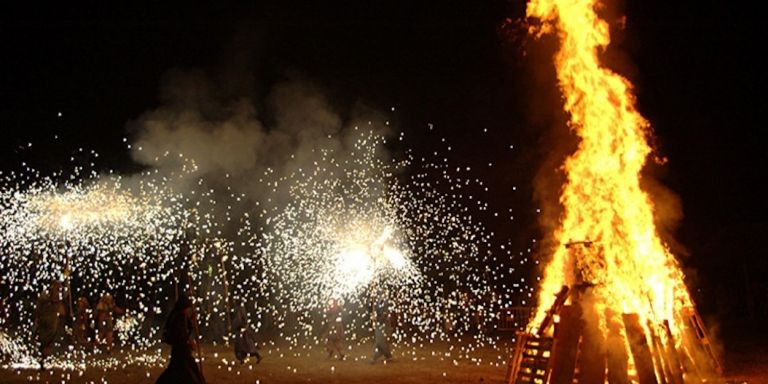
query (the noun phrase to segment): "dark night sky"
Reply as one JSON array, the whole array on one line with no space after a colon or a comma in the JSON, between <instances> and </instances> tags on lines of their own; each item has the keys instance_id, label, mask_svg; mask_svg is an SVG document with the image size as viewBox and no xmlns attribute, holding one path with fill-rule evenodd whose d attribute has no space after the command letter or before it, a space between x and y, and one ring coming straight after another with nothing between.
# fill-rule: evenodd
<instances>
[{"instance_id":1,"label":"dark night sky","mask_svg":"<svg viewBox=\"0 0 768 384\"><path fill-rule=\"evenodd\" d=\"M495 224L495 229L523 242L537 233L531 179L547 153L548 112L541 100L552 99L554 83L541 77L551 64L522 55L523 45L498 29L506 18L519 18L525 10L523 1L410 1L356 1L254 2L248 5L219 2L215 5L184 7L157 4L112 10L104 7L0 9L0 127L4 133L0 163L4 169L16 166L21 158L32 155L18 147L32 140L36 154L48 153L42 162L57 162L58 156L78 145L100 151L104 167L131 169L122 141L127 123L159 105L158 90L164 75L172 68L199 68L220 77L222 82L242 82L257 101L269 92L270 86L296 73L319 84L342 112L360 102L379 110L398 109L389 115L417 148L427 148L444 136L457 147L455 160L475 166L496 192L490 201L500 211L511 207L517 214L514 224ZM685 215L677 236L692 254L684 262L700 271L702 287L717 288L720 281L737 286L746 269L763 298L768 290L762 278L768 271L762 239L767 235L766 200L761 181L766 163L764 144L761 138L766 101L763 93L765 60L759 55L762 24L756 11L712 1L686 2L637 1L624 3L627 21L617 65L636 84L640 109L655 127L661 152L671 161L661 172L661 180L682 196ZM427 133L426 123L435 123L437 132ZM525 42L528 51L537 49L536 44ZM54 133L63 139L50 145ZM546 107L559 111L559 104ZM498 165L482 168L490 161Z\"/></svg>"}]
</instances>

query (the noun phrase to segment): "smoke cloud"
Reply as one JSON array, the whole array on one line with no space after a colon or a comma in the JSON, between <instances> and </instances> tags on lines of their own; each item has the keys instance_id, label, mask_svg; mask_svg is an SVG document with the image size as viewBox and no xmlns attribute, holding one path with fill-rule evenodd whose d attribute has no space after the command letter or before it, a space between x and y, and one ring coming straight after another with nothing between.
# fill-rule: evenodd
<instances>
[{"instance_id":1,"label":"smoke cloud","mask_svg":"<svg viewBox=\"0 0 768 384\"><path fill-rule=\"evenodd\" d=\"M341 161L353 141L352 128L357 125L369 126L367 120L377 120L378 114L357 106L346 118L336 111L321 89L310 81L294 79L275 84L262 100L249 96L231 96L232 92L219 90L211 77L200 71L183 71L175 70L168 73L161 87L162 107L145 113L128 126L133 137L132 158L137 162L157 170L160 174L177 175L184 164L193 161L196 169L189 177L182 177L180 188L192 187L202 178L206 185L228 188L228 193L244 194L252 202L264 202L267 192L274 192L268 181L274 181L296 169L309 166L318 158L320 149L334 150ZM378 133L387 134L379 126Z\"/></svg>"}]
</instances>

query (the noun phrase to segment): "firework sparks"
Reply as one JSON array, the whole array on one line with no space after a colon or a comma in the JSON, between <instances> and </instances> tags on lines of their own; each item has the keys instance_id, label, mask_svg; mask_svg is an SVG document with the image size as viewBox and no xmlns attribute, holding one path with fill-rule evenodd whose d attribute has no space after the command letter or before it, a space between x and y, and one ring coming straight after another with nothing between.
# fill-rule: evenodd
<instances>
[{"instance_id":1,"label":"firework sparks","mask_svg":"<svg viewBox=\"0 0 768 384\"><path fill-rule=\"evenodd\" d=\"M173 285L182 272L197 277L202 273L196 268L214 255L206 246L211 241L224 248L232 242L225 240L211 240L222 231L222 226L213 212L216 202L211 191L194 191L186 195L173 191L171 179L153 176L151 171L128 180L112 175L103 176L93 172L87 173L77 166L70 178L63 178L59 173L46 178L28 167L25 172L5 174L0 191L0 230L3 234L0 246L0 286L13 321L5 325L12 328L15 338L3 333L3 353L9 356L11 367L37 366L37 358L34 321L35 303L39 295L54 281L63 282L66 286L61 298L69 316L74 316L72 302L79 297L94 306L102 293L119 293L123 302L131 307L128 314L115 320L119 344L137 350L142 350L156 343L158 329L150 323L174 297ZM48 366L77 369L84 368L87 354L78 349L67 348L64 353L52 358ZM113 359L110 364L105 361L87 363L113 365L126 363ZM190 177L194 167L181 169L183 177Z\"/></svg>"},{"instance_id":2,"label":"firework sparks","mask_svg":"<svg viewBox=\"0 0 768 384\"><path fill-rule=\"evenodd\" d=\"M371 130L357 130L353 144L345 153L346 160L340 163L334 150L321 149L312 169L300 169L276 182L291 196L287 205L267 215L268 228L254 240L264 256L264 276L276 300L272 315L284 323L287 313L294 312L307 319L333 299L343 299L348 305L364 311L372 300L385 298L402 321L395 335L404 340L446 340L467 332L473 324L456 320L476 313L485 313L479 322L485 324L492 322L493 310L482 311L482 305L497 307L499 303L488 303L483 299L491 296L491 282L487 280L484 262L490 253L482 247L491 238L479 223L472 220L470 207L464 206L459 194L445 194L425 179L428 172L433 171L453 190L462 188L468 181L456 180L447 166L413 158L391 159L383 155L382 147L387 139ZM286 331L288 340L296 337ZM414 167L419 171L406 176Z\"/></svg>"},{"instance_id":3,"label":"firework sparks","mask_svg":"<svg viewBox=\"0 0 768 384\"><path fill-rule=\"evenodd\" d=\"M431 162L408 153L401 159L388 158L384 149L386 138L372 130L355 129L347 149L317 147L312 167L297 168L286 175L267 170L260 180L273 193L241 214L234 214L231 207L247 198L224 186L223 191L211 189L202 179L190 184L196 166L191 158L177 175L184 183L148 171L138 177L125 178L80 172L62 183L60 174L46 179L33 170L6 175L0 194L3 240L1 289L8 292L12 312L19 318L12 334L34 336L33 317L35 299L55 280L68 284L64 297L85 297L94 307L101 293L115 293L127 312L114 322L119 345L136 352L130 357L97 359L77 347L51 357L47 365L71 370L163 363L156 350L162 316L180 288L188 283L200 312L201 328L211 340L226 341L228 336L223 330L235 302L247 305L255 330L270 333L288 343L288 351L300 356L309 345L319 343L323 324L315 320L332 299L344 304L343 317L355 343L365 343L370 336L370 305L375 301L385 301L395 319L395 340L415 348L425 342L457 340L471 334L473 342L460 348L464 356L494 338L476 330L488 328L510 296L495 296L495 285L505 286L503 273L488 268L488 260L494 256L488 244L492 236L473 215L489 207L467 191L473 188L487 191L479 180L462 175L466 168L450 168L446 158ZM36 366L35 342L3 335L3 349L12 349L9 366L19 368ZM172 187L179 184L186 185L181 194Z\"/></svg>"}]
</instances>

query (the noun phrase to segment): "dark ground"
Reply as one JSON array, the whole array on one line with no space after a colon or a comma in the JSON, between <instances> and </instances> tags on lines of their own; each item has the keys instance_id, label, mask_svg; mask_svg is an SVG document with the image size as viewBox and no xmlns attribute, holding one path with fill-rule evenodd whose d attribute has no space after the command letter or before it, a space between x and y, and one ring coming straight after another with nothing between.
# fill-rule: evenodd
<instances>
[{"instance_id":1,"label":"dark ground","mask_svg":"<svg viewBox=\"0 0 768 384\"><path fill-rule=\"evenodd\" d=\"M222 347L204 346L205 362L203 368L208 384L225 383L390 383L503 383L506 371L506 358L509 354L509 346L503 342L499 348L485 347L474 352L469 358L457 356L456 348L450 352L450 345L442 343L409 349L398 348L395 352L395 359L389 364L369 365L371 349L368 345L354 346L344 361L327 358L321 346L295 351L273 348L262 349L264 357L260 365L248 360L244 365L233 363L234 357L230 348ZM755 337L728 341L724 345L726 349L724 356L725 379L729 383L768 384L768 346L759 330L755 328ZM161 367L147 369L138 365L123 369L100 370L88 369L82 376L72 373L67 382L77 383L102 382L102 377L107 383L124 384L153 383L162 371ZM0 383L23 383L28 382L57 383L62 381L62 370L41 373L35 370L0 370Z\"/></svg>"}]
</instances>

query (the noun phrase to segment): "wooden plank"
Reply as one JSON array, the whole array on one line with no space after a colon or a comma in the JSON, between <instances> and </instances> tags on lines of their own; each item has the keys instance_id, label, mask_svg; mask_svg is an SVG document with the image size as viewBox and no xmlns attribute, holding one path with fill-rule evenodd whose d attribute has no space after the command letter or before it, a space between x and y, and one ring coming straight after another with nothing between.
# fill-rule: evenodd
<instances>
[{"instance_id":1,"label":"wooden plank","mask_svg":"<svg viewBox=\"0 0 768 384\"><path fill-rule=\"evenodd\" d=\"M673 384L684 384L680 359L675 346L675 343L668 320L664 320L662 324L666 338L665 356L670 368L670 382Z\"/></svg>"},{"instance_id":2,"label":"wooden plank","mask_svg":"<svg viewBox=\"0 0 768 384\"><path fill-rule=\"evenodd\" d=\"M681 365L683 368L685 375L685 384L703 384L704 382L700 373L697 366L695 365L691 356L688 352L688 342L686 341L687 337L684 337L683 346L679 349L678 349L681 360Z\"/></svg>"},{"instance_id":3,"label":"wooden plank","mask_svg":"<svg viewBox=\"0 0 768 384\"><path fill-rule=\"evenodd\" d=\"M528 376L540 378L544 378L545 373L543 369L532 369L525 371L521 371L520 376Z\"/></svg>"},{"instance_id":4,"label":"wooden plank","mask_svg":"<svg viewBox=\"0 0 768 384\"><path fill-rule=\"evenodd\" d=\"M652 355L656 370L657 376L661 384L668 384L668 378L670 375L670 368L664 357L663 347L660 339L656 333L653 325L649 322L648 326L650 334Z\"/></svg>"},{"instance_id":5,"label":"wooden plank","mask_svg":"<svg viewBox=\"0 0 768 384\"><path fill-rule=\"evenodd\" d=\"M624 314L622 315L630 347L630 351L634 360L639 380L639 384L658 384L654 367L654 363L644 331L639 321L639 316L636 314Z\"/></svg>"},{"instance_id":6,"label":"wooden plank","mask_svg":"<svg viewBox=\"0 0 768 384\"><path fill-rule=\"evenodd\" d=\"M626 340L622 332L623 325L618 319L616 315L609 311L606 311L606 322L608 330L605 342L607 357L607 380L609 384L629 384L628 369L629 356L626 348Z\"/></svg>"},{"instance_id":7,"label":"wooden plank","mask_svg":"<svg viewBox=\"0 0 768 384\"><path fill-rule=\"evenodd\" d=\"M567 305L562 307L560 311L560 321L555 327L555 341L550 362L551 370L549 384L571 384L573 380L579 343L582 331L583 324L581 318L581 311L579 307Z\"/></svg>"},{"instance_id":8,"label":"wooden plank","mask_svg":"<svg viewBox=\"0 0 768 384\"><path fill-rule=\"evenodd\" d=\"M598 326L598 319L596 318L585 321L578 364L578 384L604 384L606 380L606 356L604 350L604 338Z\"/></svg>"},{"instance_id":9,"label":"wooden plank","mask_svg":"<svg viewBox=\"0 0 768 384\"><path fill-rule=\"evenodd\" d=\"M529 334L524 332L517 332L516 336L516 340L512 355L509 361L505 382L506 383L510 384L517 381L517 377L519 374L520 363Z\"/></svg>"},{"instance_id":10,"label":"wooden plank","mask_svg":"<svg viewBox=\"0 0 768 384\"><path fill-rule=\"evenodd\" d=\"M688 324L695 333L695 335L699 343L700 348L703 354L705 354L709 364L709 368L718 375L722 375L722 366L712 347L705 327L695 308L690 307L686 309L688 320Z\"/></svg>"},{"instance_id":11,"label":"wooden plank","mask_svg":"<svg viewBox=\"0 0 768 384\"><path fill-rule=\"evenodd\" d=\"M535 359L531 358L529 359L524 359L519 363L522 365L537 365L546 364L549 360L544 358L539 358Z\"/></svg>"},{"instance_id":12,"label":"wooden plank","mask_svg":"<svg viewBox=\"0 0 768 384\"><path fill-rule=\"evenodd\" d=\"M706 378L711 374L707 364L702 364L704 356L700 348L699 342L693 330L688 326L683 326L683 335L682 346L679 350L684 370L686 383L690 382L695 384L704 383Z\"/></svg>"},{"instance_id":13,"label":"wooden plank","mask_svg":"<svg viewBox=\"0 0 768 384\"><path fill-rule=\"evenodd\" d=\"M537 335L543 336L552 323L555 315L559 313L561 308L565 303L568 297L569 288L567 286L563 286L556 296L556 298L551 308L547 311L545 316L537 332Z\"/></svg>"}]
</instances>

